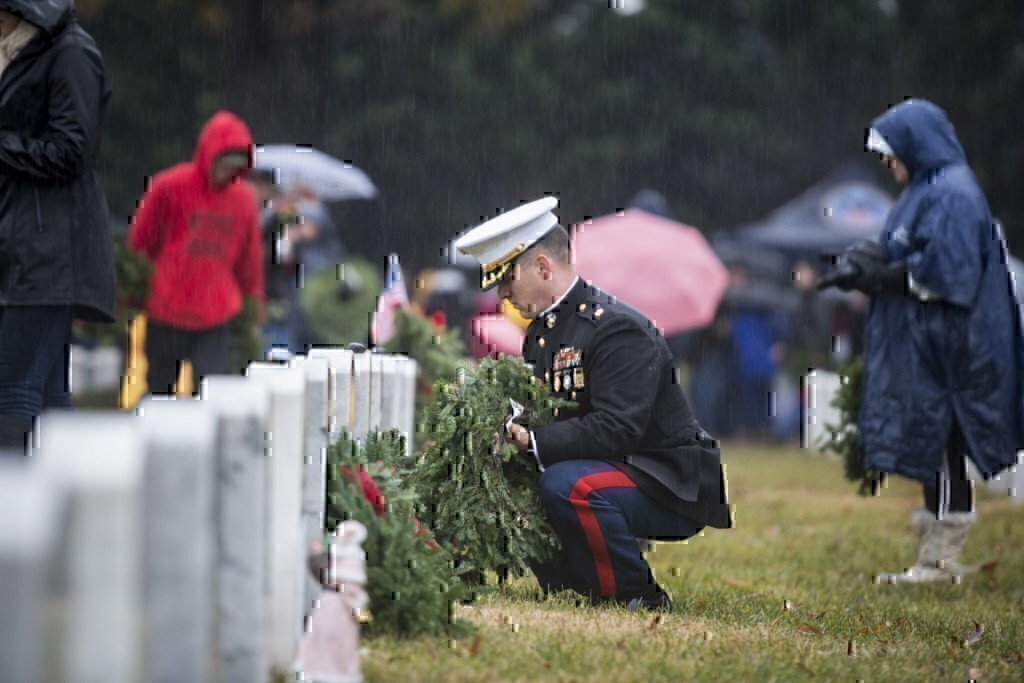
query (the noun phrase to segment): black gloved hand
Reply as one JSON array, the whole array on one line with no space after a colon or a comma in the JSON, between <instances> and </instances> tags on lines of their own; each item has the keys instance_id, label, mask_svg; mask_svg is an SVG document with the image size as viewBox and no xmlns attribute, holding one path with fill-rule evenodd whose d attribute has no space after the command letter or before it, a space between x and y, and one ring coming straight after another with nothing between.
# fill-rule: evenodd
<instances>
[{"instance_id":1,"label":"black gloved hand","mask_svg":"<svg viewBox=\"0 0 1024 683\"><path fill-rule=\"evenodd\" d=\"M836 265L834 269L818 278L815 284L816 289L820 291L832 287L836 287L844 291L848 291L855 288L855 284L861 274L860 269L849 262L845 262L839 261Z\"/></svg>"},{"instance_id":2,"label":"black gloved hand","mask_svg":"<svg viewBox=\"0 0 1024 683\"><path fill-rule=\"evenodd\" d=\"M904 293L906 285L906 270L903 262L888 262L888 252L879 244L871 240L863 240L846 249L836 260L836 268L818 279L816 286L819 290L834 286L846 291L856 289L867 294L896 293Z\"/></svg>"}]
</instances>

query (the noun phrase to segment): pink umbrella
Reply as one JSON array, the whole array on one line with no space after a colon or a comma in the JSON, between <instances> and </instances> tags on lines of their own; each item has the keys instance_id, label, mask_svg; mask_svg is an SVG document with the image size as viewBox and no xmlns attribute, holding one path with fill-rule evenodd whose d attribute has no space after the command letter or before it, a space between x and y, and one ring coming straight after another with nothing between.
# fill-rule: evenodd
<instances>
[{"instance_id":1,"label":"pink umbrella","mask_svg":"<svg viewBox=\"0 0 1024 683\"><path fill-rule=\"evenodd\" d=\"M474 358L481 358L494 355L499 353L514 356L521 356L524 333L520 327L500 314L490 313L482 313L473 318L471 322L471 332L470 351Z\"/></svg>"},{"instance_id":2,"label":"pink umbrella","mask_svg":"<svg viewBox=\"0 0 1024 683\"><path fill-rule=\"evenodd\" d=\"M650 318L664 334L672 334L705 326L711 322L728 282L728 273L699 231L691 227L635 209L577 224L573 239L573 251L580 276L636 308Z\"/></svg>"}]
</instances>

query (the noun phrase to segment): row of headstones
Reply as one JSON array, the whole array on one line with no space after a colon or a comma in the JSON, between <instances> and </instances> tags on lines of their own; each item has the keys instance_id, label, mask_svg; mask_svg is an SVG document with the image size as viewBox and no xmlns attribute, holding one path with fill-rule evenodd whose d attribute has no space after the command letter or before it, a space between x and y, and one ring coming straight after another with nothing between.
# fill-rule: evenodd
<instances>
[{"instance_id":1,"label":"row of headstones","mask_svg":"<svg viewBox=\"0 0 1024 683\"><path fill-rule=\"evenodd\" d=\"M250 683L266 681L272 669L287 671L294 661L305 621L320 590L305 567L310 542L323 538L326 449L346 430L357 439L372 428L398 428L410 438L415 428L416 363L409 358L336 349L314 349L285 363L253 363L244 377L213 376L203 381L199 399L143 399L135 413L44 413L30 458L0 458L0 683L44 681L117 683L203 681Z\"/></svg>"}]
</instances>

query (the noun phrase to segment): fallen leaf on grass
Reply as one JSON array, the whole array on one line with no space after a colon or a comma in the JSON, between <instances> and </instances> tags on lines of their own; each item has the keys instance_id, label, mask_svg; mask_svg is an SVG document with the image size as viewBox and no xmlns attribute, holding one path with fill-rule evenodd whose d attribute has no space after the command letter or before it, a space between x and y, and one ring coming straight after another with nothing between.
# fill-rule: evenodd
<instances>
[{"instance_id":1,"label":"fallen leaf on grass","mask_svg":"<svg viewBox=\"0 0 1024 683\"><path fill-rule=\"evenodd\" d=\"M801 633L817 635L823 635L824 631L821 629L810 624L805 623L801 623L798 627L798 629Z\"/></svg>"},{"instance_id":2,"label":"fallen leaf on grass","mask_svg":"<svg viewBox=\"0 0 1024 683\"><path fill-rule=\"evenodd\" d=\"M979 570L984 576L988 584L994 583L996 576L996 570L998 566L998 560L991 560L980 565Z\"/></svg>"},{"instance_id":3,"label":"fallen leaf on grass","mask_svg":"<svg viewBox=\"0 0 1024 683\"><path fill-rule=\"evenodd\" d=\"M469 655L474 658L477 654L482 640L482 636L478 634L474 639L471 644L469 648Z\"/></svg>"},{"instance_id":4,"label":"fallen leaf on grass","mask_svg":"<svg viewBox=\"0 0 1024 683\"><path fill-rule=\"evenodd\" d=\"M886 623L887 624L881 624L869 627L865 627L860 629L855 632L855 635L862 635L870 633L877 633L882 631L890 627L890 624Z\"/></svg>"},{"instance_id":5,"label":"fallen leaf on grass","mask_svg":"<svg viewBox=\"0 0 1024 683\"><path fill-rule=\"evenodd\" d=\"M974 623L974 629L969 632L962 640L962 647L967 648L977 643L984 637L984 627L976 621Z\"/></svg>"},{"instance_id":6,"label":"fallen leaf on grass","mask_svg":"<svg viewBox=\"0 0 1024 683\"><path fill-rule=\"evenodd\" d=\"M663 615L660 614L653 617L647 628L649 630L653 631L662 623L663 619Z\"/></svg>"}]
</instances>

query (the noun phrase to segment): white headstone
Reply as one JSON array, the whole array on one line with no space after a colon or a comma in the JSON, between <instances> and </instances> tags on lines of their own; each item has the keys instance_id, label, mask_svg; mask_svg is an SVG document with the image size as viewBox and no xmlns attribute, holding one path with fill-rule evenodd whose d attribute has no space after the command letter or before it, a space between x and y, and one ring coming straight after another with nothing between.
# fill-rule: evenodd
<instances>
[{"instance_id":1,"label":"white headstone","mask_svg":"<svg viewBox=\"0 0 1024 683\"><path fill-rule=\"evenodd\" d=\"M43 616L47 611L47 577L57 559L55 544L61 498L58 490L47 484L30 459L0 460L0 496L3 512L0 516L0 681L35 683L49 679L44 673L44 653L55 648L56 644L48 642Z\"/></svg>"},{"instance_id":2,"label":"white headstone","mask_svg":"<svg viewBox=\"0 0 1024 683\"><path fill-rule=\"evenodd\" d=\"M996 495L1008 497L1012 502L1019 504L1024 503L1024 451L1017 453L1017 464L1003 471L986 481L974 464L968 458L968 475L973 481L983 482L989 492Z\"/></svg>"},{"instance_id":3,"label":"white headstone","mask_svg":"<svg viewBox=\"0 0 1024 683\"><path fill-rule=\"evenodd\" d=\"M215 560L214 486L216 478L216 420L208 402L186 399L149 398L143 400L136 409L147 450L145 497L145 574L144 585L147 617L146 642L148 680L152 683L171 683L208 680L212 653L213 633L210 606L214 592Z\"/></svg>"},{"instance_id":4,"label":"white headstone","mask_svg":"<svg viewBox=\"0 0 1024 683\"><path fill-rule=\"evenodd\" d=\"M355 353L353 357L353 417L351 435L352 439L361 439L365 437L370 428L371 422L371 353L367 351L360 353Z\"/></svg>"},{"instance_id":5,"label":"white headstone","mask_svg":"<svg viewBox=\"0 0 1024 683\"><path fill-rule=\"evenodd\" d=\"M306 426L306 378L304 369L271 363L251 363L247 370L247 378L254 384L261 383L268 389L270 400L267 516L267 528L269 621L268 626L271 664L281 670L287 670L295 658L303 624L303 599L307 550L302 513Z\"/></svg>"},{"instance_id":6,"label":"white headstone","mask_svg":"<svg viewBox=\"0 0 1024 683\"><path fill-rule=\"evenodd\" d=\"M67 491L69 504L66 554L67 596L63 654L62 680L72 683L133 683L141 679L142 543L144 447L133 414L101 413L82 415L52 411L43 416L38 449L33 454L49 481Z\"/></svg>"},{"instance_id":7,"label":"white headstone","mask_svg":"<svg viewBox=\"0 0 1024 683\"><path fill-rule=\"evenodd\" d=\"M122 380L123 354L120 349L103 346L92 349L76 345L71 348L71 379L73 390L77 393L87 393L113 390L119 387Z\"/></svg>"},{"instance_id":8,"label":"white headstone","mask_svg":"<svg viewBox=\"0 0 1024 683\"><path fill-rule=\"evenodd\" d=\"M401 429L400 414L403 390L401 372L401 365L402 357L391 355L379 357L379 365L381 377L381 418L379 426L381 430Z\"/></svg>"},{"instance_id":9,"label":"white headstone","mask_svg":"<svg viewBox=\"0 0 1024 683\"><path fill-rule=\"evenodd\" d=\"M379 354L371 354L370 359L370 383L369 430L376 430L385 429L382 419L383 389L383 366L386 356Z\"/></svg>"},{"instance_id":10,"label":"white headstone","mask_svg":"<svg viewBox=\"0 0 1024 683\"><path fill-rule=\"evenodd\" d=\"M401 367L404 387L401 405L400 422L401 428L408 436L406 447L406 454L411 455L413 451L419 416L416 413L416 397L419 390L418 365L415 360L409 358L404 360Z\"/></svg>"},{"instance_id":11,"label":"white headstone","mask_svg":"<svg viewBox=\"0 0 1024 683\"><path fill-rule=\"evenodd\" d=\"M827 426L832 425L838 426L840 419L840 412L830 405L841 385L841 379L838 374L821 370L813 370L805 376L805 400L802 436L802 447L820 451L833 437Z\"/></svg>"},{"instance_id":12,"label":"white headstone","mask_svg":"<svg viewBox=\"0 0 1024 683\"><path fill-rule=\"evenodd\" d=\"M215 664L216 680L222 683L242 683L267 681L268 661L265 653L266 515L266 443L269 415L269 393L265 387L241 377L213 376L202 380L201 398L213 413L217 424L216 451L217 456L216 507L216 593L214 605L216 615Z\"/></svg>"},{"instance_id":13,"label":"white headstone","mask_svg":"<svg viewBox=\"0 0 1024 683\"><path fill-rule=\"evenodd\" d=\"M308 549L311 543L322 541L324 532L325 496L326 485L329 364L325 358L298 356L293 363L305 371L306 391L305 449L304 453L302 511L304 530L304 548ZM309 614L312 603L320 594L319 584L309 571L301 571L304 579L303 615Z\"/></svg>"},{"instance_id":14,"label":"white headstone","mask_svg":"<svg viewBox=\"0 0 1024 683\"><path fill-rule=\"evenodd\" d=\"M329 443L334 444L339 440L343 431L352 432L352 426L353 385L352 381L353 365L353 352L345 349L339 349L315 347L309 353L309 358L323 358L327 360L330 368L328 407L329 416L328 433Z\"/></svg>"}]
</instances>

